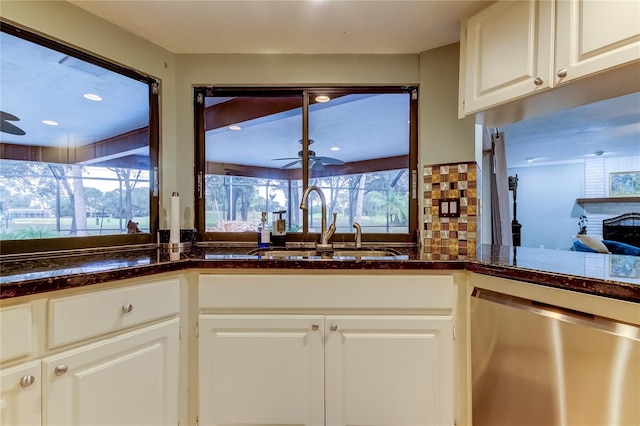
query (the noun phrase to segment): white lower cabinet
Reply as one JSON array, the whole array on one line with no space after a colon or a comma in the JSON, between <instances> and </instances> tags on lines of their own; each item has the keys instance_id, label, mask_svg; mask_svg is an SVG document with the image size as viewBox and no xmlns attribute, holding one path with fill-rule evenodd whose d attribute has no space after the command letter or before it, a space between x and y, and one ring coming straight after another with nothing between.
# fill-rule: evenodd
<instances>
[{"instance_id":1,"label":"white lower cabinet","mask_svg":"<svg viewBox=\"0 0 640 426\"><path fill-rule=\"evenodd\" d=\"M0 425L15 425L28 426L41 424L41 365L39 359L13 367L0 370Z\"/></svg>"},{"instance_id":2,"label":"white lower cabinet","mask_svg":"<svg viewBox=\"0 0 640 426\"><path fill-rule=\"evenodd\" d=\"M322 316L291 315L202 315L199 320L199 383L200 391L199 425L324 425L324 393L323 320Z\"/></svg>"},{"instance_id":3,"label":"white lower cabinet","mask_svg":"<svg viewBox=\"0 0 640 426\"><path fill-rule=\"evenodd\" d=\"M199 425L332 425L453 425L453 341L451 316L357 315L226 315L206 314L199 317Z\"/></svg>"},{"instance_id":4,"label":"white lower cabinet","mask_svg":"<svg viewBox=\"0 0 640 426\"><path fill-rule=\"evenodd\" d=\"M47 357L42 360L43 390L43 425L136 425L176 425L178 421L177 409L178 387L178 358L179 320L177 318Z\"/></svg>"},{"instance_id":5,"label":"white lower cabinet","mask_svg":"<svg viewBox=\"0 0 640 426\"><path fill-rule=\"evenodd\" d=\"M448 316L393 316L326 316L325 321L325 371L326 425L453 425L453 381L451 376L453 357L452 317Z\"/></svg>"},{"instance_id":6,"label":"white lower cabinet","mask_svg":"<svg viewBox=\"0 0 640 426\"><path fill-rule=\"evenodd\" d=\"M397 426L454 425L453 324L455 289L452 276L427 276L387 274L306 274L200 274L198 291L199 424L209 426L237 425L378 426Z\"/></svg>"}]
</instances>

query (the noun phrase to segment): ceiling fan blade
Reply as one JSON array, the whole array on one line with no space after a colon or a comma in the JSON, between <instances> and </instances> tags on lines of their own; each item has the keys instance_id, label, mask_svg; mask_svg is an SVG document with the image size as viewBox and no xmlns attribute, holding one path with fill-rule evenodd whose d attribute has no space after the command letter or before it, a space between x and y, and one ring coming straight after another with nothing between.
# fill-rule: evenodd
<instances>
[{"instance_id":1,"label":"ceiling fan blade","mask_svg":"<svg viewBox=\"0 0 640 426\"><path fill-rule=\"evenodd\" d=\"M310 165L310 170L318 172L324 170L324 166L322 162L318 161L314 161L312 165Z\"/></svg>"},{"instance_id":2,"label":"ceiling fan blade","mask_svg":"<svg viewBox=\"0 0 640 426\"><path fill-rule=\"evenodd\" d=\"M0 132L6 133L14 135L19 135L21 136L26 134L26 132L20 128L8 122L9 121L20 121L19 118L11 114L7 113L3 111L0 111Z\"/></svg>"},{"instance_id":3,"label":"ceiling fan blade","mask_svg":"<svg viewBox=\"0 0 640 426\"><path fill-rule=\"evenodd\" d=\"M298 160L291 162L284 165L279 168L283 169L286 169L291 167L301 162L299 161L301 160Z\"/></svg>"},{"instance_id":4,"label":"ceiling fan blade","mask_svg":"<svg viewBox=\"0 0 640 426\"><path fill-rule=\"evenodd\" d=\"M315 159L321 162L326 165L343 165L346 163L343 161L335 158L327 157L316 157Z\"/></svg>"},{"instance_id":5,"label":"ceiling fan blade","mask_svg":"<svg viewBox=\"0 0 640 426\"><path fill-rule=\"evenodd\" d=\"M296 157L290 157L286 158L277 158L271 159L271 161L286 160L295 160L299 158Z\"/></svg>"}]
</instances>

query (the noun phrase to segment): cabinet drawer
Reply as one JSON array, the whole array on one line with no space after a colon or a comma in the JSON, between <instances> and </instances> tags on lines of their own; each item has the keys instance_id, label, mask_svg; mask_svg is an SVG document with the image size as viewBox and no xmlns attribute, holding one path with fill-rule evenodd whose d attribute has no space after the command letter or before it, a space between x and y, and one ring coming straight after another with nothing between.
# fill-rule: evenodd
<instances>
[{"instance_id":1,"label":"cabinet drawer","mask_svg":"<svg viewBox=\"0 0 640 426\"><path fill-rule=\"evenodd\" d=\"M3 361L23 356L29 355L32 350L32 313L30 304L22 304L14 306L0 309L0 334L2 337L2 343L0 346L0 361Z\"/></svg>"},{"instance_id":2,"label":"cabinet drawer","mask_svg":"<svg viewBox=\"0 0 640 426\"><path fill-rule=\"evenodd\" d=\"M50 323L49 346L54 347L89 338L177 314L179 310L179 278L142 285L54 299L49 302L49 317Z\"/></svg>"},{"instance_id":3,"label":"cabinet drawer","mask_svg":"<svg viewBox=\"0 0 640 426\"><path fill-rule=\"evenodd\" d=\"M454 306L454 291L453 276L356 275L248 275L204 274L199 276L199 302L201 310L274 310L301 310L312 309L333 310L375 310L386 309L403 312L407 311L434 312L450 311Z\"/></svg>"}]
</instances>

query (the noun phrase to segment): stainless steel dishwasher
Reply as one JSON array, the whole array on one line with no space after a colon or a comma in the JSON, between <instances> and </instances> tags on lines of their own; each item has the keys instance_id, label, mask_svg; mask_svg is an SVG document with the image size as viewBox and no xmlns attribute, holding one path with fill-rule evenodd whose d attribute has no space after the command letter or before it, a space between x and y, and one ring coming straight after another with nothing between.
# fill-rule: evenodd
<instances>
[{"instance_id":1,"label":"stainless steel dishwasher","mask_svg":"<svg viewBox=\"0 0 640 426\"><path fill-rule=\"evenodd\" d=\"M471 298L472 415L474 426L523 425L547 426L558 425L594 426L611 425L640 425L640 327L476 288Z\"/></svg>"}]
</instances>

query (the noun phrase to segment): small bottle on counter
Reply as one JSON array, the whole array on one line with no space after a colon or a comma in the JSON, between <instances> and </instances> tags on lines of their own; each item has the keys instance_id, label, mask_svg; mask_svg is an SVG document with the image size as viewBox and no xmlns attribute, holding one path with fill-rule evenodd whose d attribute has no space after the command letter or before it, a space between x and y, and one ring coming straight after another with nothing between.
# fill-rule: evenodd
<instances>
[{"instance_id":1,"label":"small bottle on counter","mask_svg":"<svg viewBox=\"0 0 640 426\"><path fill-rule=\"evenodd\" d=\"M279 247L284 247L286 244L286 219L283 218L283 214L285 214L286 210L273 211L272 234L272 245ZM276 215L279 217L276 220Z\"/></svg>"},{"instance_id":2,"label":"small bottle on counter","mask_svg":"<svg viewBox=\"0 0 640 426\"><path fill-rule=\"evenodd\" d=\"M271 241L271 233L268 226L267 221L267 212L262 212L261 223L258 229L258 248L269 248Z\"/></svg>"}]
</instances>

